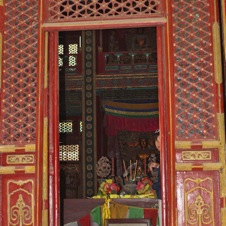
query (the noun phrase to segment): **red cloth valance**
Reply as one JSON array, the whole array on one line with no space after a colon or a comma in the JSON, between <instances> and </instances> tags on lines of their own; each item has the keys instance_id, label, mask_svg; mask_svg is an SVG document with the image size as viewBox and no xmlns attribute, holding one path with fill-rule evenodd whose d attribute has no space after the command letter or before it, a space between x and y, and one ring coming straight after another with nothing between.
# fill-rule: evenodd
<instances>
[{"instance_id":1,"label":"red cloth valance","mask_svg":"<svg viewBox=\"0 0 226 226\"><path fill-rule=\"evenodd\" d=\"M109 115L105 115L104 124L107 137L108 136L116 136L119 131L147 132L155 131L155 130L159 128L159 118L128 118L119 116Z\"/></svg>"}]
</instances>

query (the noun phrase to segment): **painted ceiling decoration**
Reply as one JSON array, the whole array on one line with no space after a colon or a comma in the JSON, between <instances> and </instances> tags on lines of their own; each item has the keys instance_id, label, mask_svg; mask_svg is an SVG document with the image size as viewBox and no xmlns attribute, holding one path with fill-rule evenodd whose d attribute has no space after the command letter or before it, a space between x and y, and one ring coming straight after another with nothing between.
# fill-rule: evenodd
<instances>
[{"instance_id":1,"label":"painted ceiling decoration","mask_svg":"<svg viewBox=\"0 0 226 226\"><path fill-rule=\"evenodd\" d=\"M108 114L116 116L126 117L145 118L158 118L159 114L158 107L158 100L151 100L147 103L138 103L136 99L136 102L130 103L132 102L116 101L103 101L102 104L104 110L106 114Z\"/></svg>"}]
</instances>

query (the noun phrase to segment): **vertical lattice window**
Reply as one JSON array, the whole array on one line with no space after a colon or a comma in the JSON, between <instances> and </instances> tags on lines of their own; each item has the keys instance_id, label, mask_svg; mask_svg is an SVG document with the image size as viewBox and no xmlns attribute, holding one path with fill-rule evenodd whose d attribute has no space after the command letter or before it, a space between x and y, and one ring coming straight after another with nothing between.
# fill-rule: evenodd
<instances>
[{"instance_id":1,"label":"vertical lattice window","mask_svg":"<svg viewBox=\"0 0 226 226\"><path fill-rule=\"evenodd\" d=\"M58 51L59 55L58 59L59 69L61 71L63 67L65 69L65 73L68 73L76 71L77 61L78 48L78 44L70 44L67 46L66 46L62 44L58 46ZM68 54L64 54L64 50L66 47Z\"/></svg>"},{"instance_id":2,"label":"vertical lattice window","mask_svg":"<svg viewBox=\"0 0 226 226\"><path fill-rule=\"evenodd\" d=\"M2 144L21 144L34 143L36 136L36 122L37 118L36 115L37 111L36 107L37 75L38 44L39 20L39 5L38 1L21 1L19 5L17 0L4 0L4 8L3 12L5 21L4 26L4 44L3 42L4 50L3 54L4 68L4 73L2 77L2 89L1 93L2 101L1 106L2 116L1 120L2 124L1 137Z\"/></svg>"},{"instance_id":3,"label":"vertical lattice window","mask_svg":"<svg viewBox=\"0 0 226 226\"><path fill-rule=\"evenodd\" d=\"M77 71L78 63L78 58L79 50L81 47L81 32L61 32L59 36L58 55L58 61L59 71L62 76L70 75L71 74L75 75L79 72Z\"/></svg>"},{"instance_id":4,"label":"vertical lattice window","mask_svg":"<svg viewBox=\"0 0 226 226\"><path fill-rule=\"evenodd\" d=\"M59 125L59 133L72 133L73 131L73 122L71 121L67 121L63 122L60 122Z\"/></svg>"},{"instance_id":5,"label":"vertical lattice window","mask_svg":"<svg viewBox=\"0 0 226 226\"><path fill-rule=\"evenodd\" d=\"M60 145L59 148L59 157L60 161L79 161L79 144L75 144L73 145ZM59 133L73 133L73 123L74 122L70 121L59 122Z\"/></svg>"},{"instance_id":6,"label":"vertical lattice window","mask_svg":"<svg viewBox=\"0 0 226 226\"><path fill-rule=\"evenodd\" d=\"M76 66L77 64L77 60L78 48L78 44L69 44L68 49L69 51L68 64L69 67Z\"/></svg>"},{"instance_id":7,"label":"vertical lattice window","mask_svg":"<svg viewBox=\"0 0 226 226\"><path fill-rule=\"evenodd\" d=\"M175 73L176 122L176 138L184 140L216 138L216 108L217 99L215 87L213 61L213 44L212 35L211 12L212 7L209 0L196 1L184 0L186 1L175 0L173 6L174 13L173 14L174 53L175 59L174 61Z\"/></svg>"},{"instance_id":8,"label":"vertical lattice window","mask_svg":"<svg viewBox=\"0 0 226 226\"><path fill-rule=\"evenodd\" d=\"M59 67L63 67L63 59L64 49L64 45L62 44L61 43L58 47L58 61Z\"/></svg>"}]
</instances>

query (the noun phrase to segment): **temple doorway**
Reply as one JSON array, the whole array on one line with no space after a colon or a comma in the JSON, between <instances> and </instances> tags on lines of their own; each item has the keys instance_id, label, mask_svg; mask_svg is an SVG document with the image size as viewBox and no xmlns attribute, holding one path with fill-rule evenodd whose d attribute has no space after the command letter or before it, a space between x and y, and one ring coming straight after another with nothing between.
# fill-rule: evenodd
<instances>
[{"instance_id":1,"label":"temple doorway","mask_svg":"<svg viewBox=\"0 0 226 226\"><path fill-rule=\"evenodd\" d=\"M69 222L63 217L64 199L72 199L87 198L87 193L83 191L87 189L83 179L88 176L84 169L84 160L87 150L91 151L88 142L94 142L93 151L95 155L93 165L103 156L107 156L110 159L115 158L115 169L114 173L121 176L123 173L122 161L131 149L139 149L141 138L146 140L147 144L147 148L153 148L153 134L155 130L159 128L158 89L158 69L156 27L145 27L143 28L114 29L91 31L92 39L96 42L92 46L94 64L92 66L88 65L93 73L92 80L89 76L84 75L84 69L89 62L85 60L87 56L84 52L85 44L88 40L82 31L59 32L58 55L59 79L59 153L61 212L61 225ZM87 85L87 89L84 89L84 80L86 81L95 80L92 86ZM88 129L95 126L95 136L90 136ZM90 91L95 94L90 100L86 99ZM96 183L91 193L95 194L98 184ZM92 118L85 113L89 111L92 111ZM98 176L96 174L93 179L96 180Z\"/></svg>"}]
</instances>

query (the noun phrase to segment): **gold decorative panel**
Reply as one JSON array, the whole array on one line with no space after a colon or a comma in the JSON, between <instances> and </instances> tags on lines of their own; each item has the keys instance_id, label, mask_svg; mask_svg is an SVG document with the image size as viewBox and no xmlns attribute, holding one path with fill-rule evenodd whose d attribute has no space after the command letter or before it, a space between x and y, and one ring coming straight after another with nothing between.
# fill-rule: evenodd
<instances>
[{"instance_id":1,"label":"gold decorative panel","mask_svg":"<svg viewBox=\"0 0 226 226\"><path fill-rule=\"evenodd\" d=\"M32 155L25 154L27 155L7 155L6 163L9 164L18 164L16 165L25 164L33 164L35 162L34 155L30 154Z\"/></svg>"},{"instance_id":2,"label":"gold decorative panel","mask_svg":"<svg viewBox=\"0 0 226 226\"><path fill-rule=\"evenodd\" d=\"M7 200L7 209L8 225L11 226L15 225L22 226L29 225L29 226L34 224L34 205L35 207L34 198L34 181L29 179L30 180L9 180L7 184L7 195L8 193Z\"/></svg>"},{"instance_id":3,"label":"gold decorative panel","mask_svg":"<svg viewBox=\"0 0 226 226\"><path fill-rule=\"evenodd\" d=\"M176 178L177 184L176 188L177 198L177 216L178 226L223 226L221 223L221 211L222 203L220 199L220 176L219 169L214 170L212 167L211 170L205 171L197 165L194 169L192 166L191 171L186 171L180 168L180 172L176 171Z\"/></svg>"},{"instance_id":4,"label":"gold decorative panel","mask_svg":"<svg viewBox=\"0 0 226 226\"><path fill-rule=\"evenodd\" d=\"M195 161L196 160L211 160L211 151L203 151L199 150L201 151L182 151L182 160L191 160Z\"/></svg>"},{"instance_id":5,"label":"gold decorative panel","mask_svg":"<svg viewBox=\"0 0 226 226\"><path fill-rule=\"evenodd\" d=\"M201 178L193 179L189 178L184 180L185 196L185 217L186 225L195 225L199 226L208 225L215 225L214 222L214 210L213 206L214 204L213 183L214 183L212 178L208 178L202 179Z\"/></svg>"}]
</instances>

